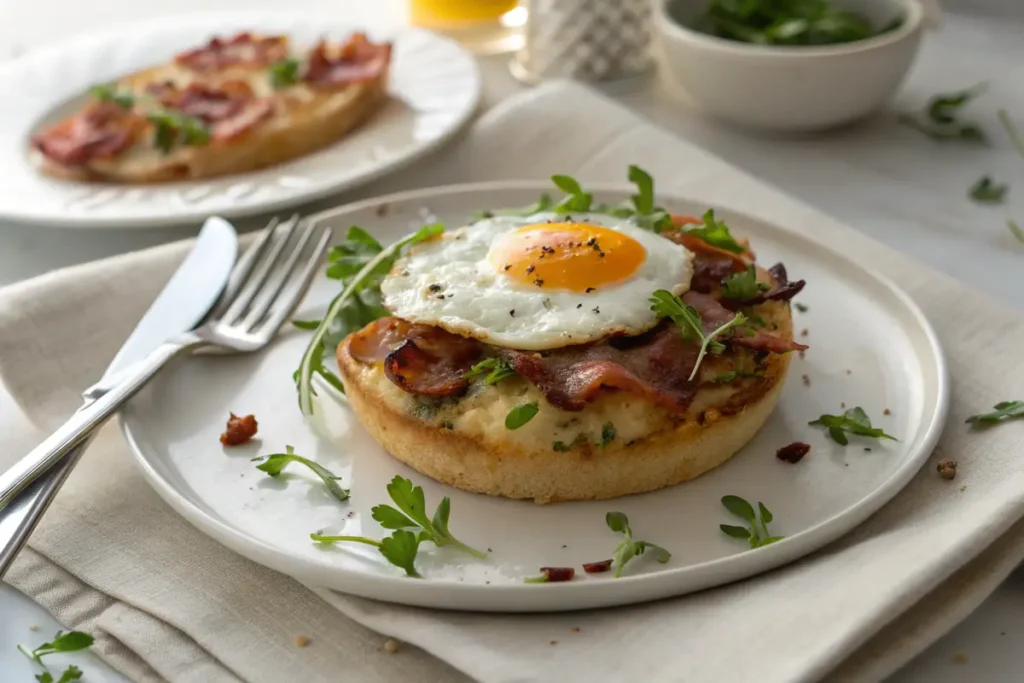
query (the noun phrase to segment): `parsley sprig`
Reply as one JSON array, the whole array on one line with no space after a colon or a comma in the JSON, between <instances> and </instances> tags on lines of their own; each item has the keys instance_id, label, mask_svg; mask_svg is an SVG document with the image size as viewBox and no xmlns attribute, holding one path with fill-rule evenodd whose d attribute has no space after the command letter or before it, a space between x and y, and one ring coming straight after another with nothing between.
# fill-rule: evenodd
<instances>
[{"instance_id":1,"label":"parsley sprig","mask_svg":"<svg viewBox=\"0 0 1024 683\"><path fill-rule=\"evenodd\" d=\"M256 468L275 478L280 475L286 465L293 462L301 464L307 467L321 479L328 490L338 501L346 501L349 497L350 491L341 487L339 483L341 477L335 475L325 467L316 462L296 454L292 446L288 445L284 448L287 452L261 456L252 460L261 462Z\"/></svg>"},{"instance_id":2,"label":"parsley sprig","mask_svg":"<svg viewBox=\"0 0 1024 683\"><path fill-rule=\"evenodd\" d=\"M872 438L882 438L897 441L895 437L885 433L883 429L872 427L871 420L860 406L848 410L842 415L835 415L823 414L818 419L807 423L813 426L821 426L827 428L829 436L837 443L844 446L849 444L847 433Z\"/></svg>"},{"instance_id":3,"label":"parsley sprig","mask_svg":"<svg viewBox=\"0 0 1024 683\"><path fill-rule=\"evenodd\" d=\"M751 263L746 270L726 276L722 283L722 296L727 299L740 300L752 299L771 288L768 285L757 281L756 267Z\"/></svg>"},{"instance_id":4,"label":"parsley sprig","mask_svg":"<svg viewBox=\"0 0 1024 683\"><path fill-rule=\"evenodd\" d=\"M960 111L972 100L984 92L985 88L984 83L965 90L947 94L938 94L931 98L922 112L918 114L900 114L899 121L935 140L941 141L958 139L970 142L983 143L987 142L987 137L983 130L977 123L959 120Z\"/></svg>"},{"instance_id":5,"label":"parsley sprig","mask_svg":"<svg viewBox=\"0 0 1024 683\"><path fill-rule=\"evenodd\" d=\"M316 394L312 385L313 375L319 375L336 388L343 391L340 379L324 365L325 352L331 352L346 334L385 314L379 305L380 283L405 247L414 245L442 234L445 230L442 223L429 224L383 249L366 231L354 227L350 228L347 241L329 254L328 275L340 278L344 283L344 289L331 303L326 314L314 331L295 376L298 391L300 408L304 415L312 416L314 412L313 398Z\"/></svg>"},{"instance_id":6,"label":"parsley sprig","mask_svg":"<svg viewBox=\"0 0 1024 683\"><path fill-rule=\"evenodd\" d=\"M79 631L57 631L53 640L42 644L31 651L25 646L20 644L17 646L20 651L45 670L35 677L38 683L67 683L81 679L83 672L76 666L69 666L62 674L59 679L55 679L41 659L45 656L56 653L65 653L78 651L86 649L93 644L94 639L90 634Z\"/></svg>"},{"instance_id":7,"label":"parsley sprig","mask_svg":"<svg viewBox=\"0 0 1024 683\"><path fill-rule=\"evenodd\" d=\"M721 354L725 349L724 344L715 338L722 336L731 329L744 323L747 318L741 313L736 313L734 317L709 333L705 334L701 318L696 309L686 304L677 296L666 290L657 290L650 296L651 309L659 317L670 317L681 329L685 338L700 340L700 349L694 367L688 379L692 381L696 375L705 355L709 352L715 355Z\"/></svg>"},{"instance_id":8,"label":"parsley sprig","mask_svg":"<svg viewBox=\"0 0 1024 683\"><path fill-rule=\"evenodd\" d=\"M760 519L751 504L741 497L734 495L726 495L721 500L724 507L731 513L747 522L748 527L721 524L720 529L730 537L748 540L751 550L768 545L783 539L783 536L771 536L767 525L773 521L773 515L763 503L757 502Z\"/></svg>"},{"instance_id":9,"label":"parsley sprig","mask_svg":"<svg viewBox=\"0 0 1024 683\"><path fill-rule=\"evenodd\" d=\"M391 536L378 541L364 536L330 536L317 533L311 534L311 539L319 543L352 542L362 543L376 547L389 562L405 570L408 576L420 578L414 564L420 543L431 542L438 547L451 546L479 558L486 558L487 554L471 547L456 539L449 530L450 500L446 495L436 509L432 518L427 517L424 491L409 480L396 475L386 489L395 506L381 504L372 508L372 516L383 528L394 530ZM419 529L415 533L408 529Z\"/></svg>"},{"instance_id":10,"label":"parsley sprig","mask_svg":"<svg viewBox=\"0 0 1024 683\"><path fill-rule=\"evenodd\" d=\"M635 557L642 555L649 549L653 552L656 560L661 563L667 563L671 557L671 553L662 547L646 541L638 541L633 539L631 529L627 517L624 513L616 511L606 513L606 523L611 530L623 534L623 540L613 553L613 562L616 567L616 578L621 577L626 564Z\"/></svg>"},{"instance_id":11,"label":"parsley sprig","mask_svg":"<svg viewBox=\"0 0 1024 683\"><path fill-rule=\"evenodd\" d=\"M470 378L482 375L486 375L483 380L485 385L490 386L516 374L508 362L499 357L492 357L476 363L470 370L463 375L463 378Z\"/></svg>"},{"instance_id":12,"label":"parsley sprig","mask_svg":"<svg viewBox=\"0 0 1024 683\"><path fill-rule=\"evenodd\" d=\"M975 414L967 418L966 422L978 426L991 425L1019 417L1024 416L1024 401L1017 400L999 402L995 405L992 412Z\"/></svg>"}]
</instances>

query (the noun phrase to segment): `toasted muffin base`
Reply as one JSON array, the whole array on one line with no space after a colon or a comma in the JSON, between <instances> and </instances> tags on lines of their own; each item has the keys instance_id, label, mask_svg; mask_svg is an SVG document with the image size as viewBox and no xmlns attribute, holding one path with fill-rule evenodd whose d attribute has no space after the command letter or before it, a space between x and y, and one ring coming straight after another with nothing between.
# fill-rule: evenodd
<instances>
[{"instance_id":1,"label":"toasted muffin base","mask_svg":"<svg viewBox=\"0 0 1024 683\"><path fill-rule=\"evenodd\" d=\"M701 388L685 416L673 418L647 399L622 392L608 391L580 412L563 411L546 402L538 390L521 378L511 378L488 388L476 382L465 397L425 403L400 389L387 379L380 365L363 365L351 357L346 340L338 348L338 364L351 406L363 426L391 455L425 475L459 489L516 499L532 499L539 503L605 499L655 490L690 480L724 463L748 442L766 422L781 396L789 354L770 354L761 365L762 378L743 379L727 386ZM505 414L516 405L536 400L541 408L536 417L519 430L508 431L503 424ZM787 304L763 304L761 314L784 336L792 336L792 321ZM601 444L601 426L613 423L617 437L605 444ZM566 452L552 448L555 441L570 447Z\"/></svg>"}]
</instances>

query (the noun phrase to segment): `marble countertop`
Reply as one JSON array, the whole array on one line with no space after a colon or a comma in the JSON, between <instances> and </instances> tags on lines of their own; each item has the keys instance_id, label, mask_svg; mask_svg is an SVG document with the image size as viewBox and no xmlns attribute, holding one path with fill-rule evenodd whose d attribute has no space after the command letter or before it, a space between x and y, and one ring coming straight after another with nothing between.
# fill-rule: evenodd
<instances>
[{"instance_id":1,"label":"marble countertop","mask_svg":"<svg viewBox=\"0 0 1024 683\"><path fill-rule=\"evenodd\" d=\"M1024 26L1024 6L1012 0L947 0L947 18L941 31L927 36L919 58L890 110L844 130L809 136L772 136L741 131L706 119L694 112L663 72L629 92L614 95L628 107L811 204L1010 305L1024 308L1024 287L1017 286L1024 271L1024 247L1006 228L1006 218L1015 217L1024 224L1024 179L1024 160L1014 151L996 116L1004 108L1024 126L1024 89L1013 66L1024 63L1024 44L1018 39ZM1024 652L1016 643L1024 634L1024 570L1018 570L980 609L893 678L893 683L1018 680L1024 664ZM193 235L197 226L158 230L104 232L66 231L0 223L0 286L65 266ZM204 0L180 0L171 8L149 1L108 0L102 15L86 5L65 0L37 0L32 3L0 0L0 63L39 46L112 21L138 19L208 7ZM988 90L966 109L965 116L980 123L993 140L989 146L936 142L896 123L896 112L918 109L934 94L959 90L985 81ZM0 589L0 671L24 673L19 679L29 680L30 668L14 648L16 642L39 642L56 626L41 610L4 585ZM507 73L504 58L483 61L487 104L491 104L521 88ZM967 191L983 174L1010 185L1007 204L989 207L972 203ZM348 14L363 12L385 13L404 21L404 3L399 0L380 0L374 3L341 3ZM218 10L277 8L267 0L218 0ZM81 663L90 681L123 680L92 661ZM325 11L323 5L309 0L292 0L289 9ZM8 398L0 393L0 412L14 409ZM27 630L33 624L44 627L39 634ZM358 190L343 198L359 197Z\"/></svg>"}]
</instances>

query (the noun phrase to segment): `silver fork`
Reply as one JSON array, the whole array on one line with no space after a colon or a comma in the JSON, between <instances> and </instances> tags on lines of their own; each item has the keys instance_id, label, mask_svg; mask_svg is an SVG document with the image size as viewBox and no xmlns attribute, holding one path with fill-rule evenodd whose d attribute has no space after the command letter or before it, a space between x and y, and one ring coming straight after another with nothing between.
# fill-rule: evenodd
<instances>
[{"instance_id":1,"label":"silver fork","mask_svg":"<svg viewBox=\"0 0 1024 683\"><path fill-rule=\"evenodd\" d=\"M218 303L198 327L164 343L145 360L118 376L113 386L97 385L85 394L86 404L62 426L0 477L0 512L20 492L49 469L111 416L166 364L176 357L205 347L234 352L251 352L265 347L297 307L310 284L331 237L329 228L323 231L294 217L283 225L270 225L264 236L239 260ZM39 501L32 506L42 512L48 502ZM308 248L317 233L321 235L312 248ZM71 470L61 465L63 477Z\"/></svg>"}]
</instances>

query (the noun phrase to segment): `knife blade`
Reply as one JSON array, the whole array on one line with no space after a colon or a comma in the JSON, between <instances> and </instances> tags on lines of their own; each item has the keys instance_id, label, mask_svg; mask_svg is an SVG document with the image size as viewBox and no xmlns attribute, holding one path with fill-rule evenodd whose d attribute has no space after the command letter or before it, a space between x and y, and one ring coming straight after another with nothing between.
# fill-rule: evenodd
<instances>
[{"instance_id":1,"label":"knife blade","mask_svg":"<svg viewBox=\"0 0 1024 683\"><path fill-rule=\"evenodd\" d=\"M144 359L163 342L177 334L194 328L215 304L228 281L238 253L237 234L226 220L214 217L207 220L190 252L154 301L114 358L100 381L84 393L88 400L104 393L107 387L115 385L118 375L134 364ZM89 444L91 437L73 449L52 469L40 477L0 511L0 578L4 575L53 498Z\"/></svg>"}]
</instances>

